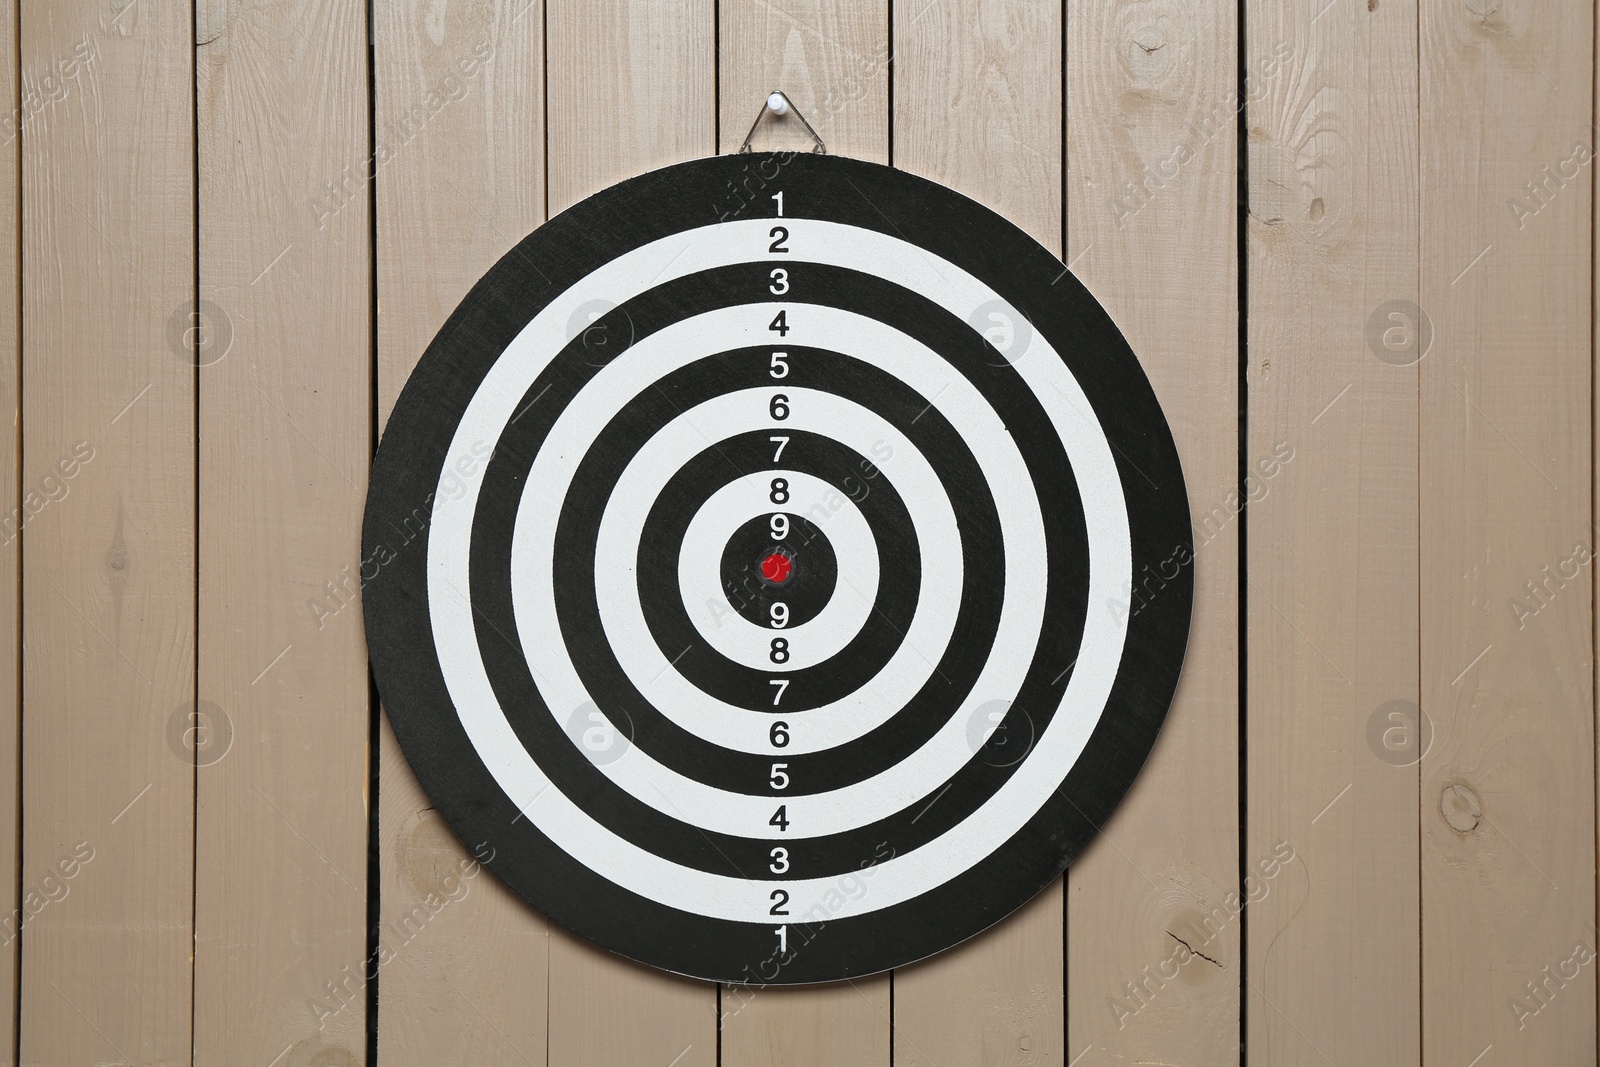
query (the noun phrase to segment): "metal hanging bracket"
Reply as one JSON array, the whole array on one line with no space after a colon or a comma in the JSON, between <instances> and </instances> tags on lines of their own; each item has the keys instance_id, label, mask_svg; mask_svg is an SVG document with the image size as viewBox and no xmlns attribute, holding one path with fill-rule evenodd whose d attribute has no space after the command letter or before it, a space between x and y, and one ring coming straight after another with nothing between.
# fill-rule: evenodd
<instances>
[{"instance_id":1,"label":"metal hanging bracket","mask_svg":"<svg viewBox=\"0 0 1600 1067\"><path fill-rule=\"evenodd\" d=\"M773 115L781 117L792 110L795 115L815 142L814 154L827 154L823 140L809 122L782 90L774 89L765 99L739 149L740 154L751 152L751 140L764 115L770 111Z\"/></svg>"}]
</instances>

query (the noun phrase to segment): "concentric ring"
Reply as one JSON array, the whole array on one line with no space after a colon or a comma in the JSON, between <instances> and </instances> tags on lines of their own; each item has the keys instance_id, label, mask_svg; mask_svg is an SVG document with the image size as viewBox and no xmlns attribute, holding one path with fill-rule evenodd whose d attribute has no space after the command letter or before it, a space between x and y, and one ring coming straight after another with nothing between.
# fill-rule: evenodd
<instances>
[{"instance_id":1,"label":"concentric ring","mask_svg":"<svg viewBox=\"0 0 1600 1067\"><path fill-rule=\"evenodd\" d=\"M494 268L442 330L398 402L375 462L364 537L367 623L375 673L400 740L435 804L465 841L495 848L493 871L557 921L622 953L681 972L724 981L819 982L896 966L968 937L1027 900L1073 857L1123 794L1153 743L1180 668L1192 588L1186 500L1172 438L1133 356L1105 314L1049 253L983 207L919 178L852 160L760 156L682 164L606 190L553 220ZM566 657L598 643L626 656L661 651L652 608L639 646L619 650L611 607L641 600L643 585L554 567L563 522L598 487L625 546L674 486L670 469L648 508L612 497L634 448L605 488L579 482L599 430L622 435L673 375L717 365L718 353L761 351L773 379L793 386L791 350L831 351L923 399L927 417L961 442L927 452L940 493L953 502L963 487L948 466L969 454L997 519L1000 623L981 649L943 636L926 682L863 702L870 722L828 727L829 703L781 713L717 701L696 684L675 699L638 700L643 663L592 693ZM922 564L909 633L950 593L927 576L959 571L958 621L974 593L965 505L955 509L960 550L938 549L912 521ZM689 221L684 207L713 196L749 162L772 167L782 199L731 220ZM598 301L629 309L631 346L602 364L576 345L567 324ZM858 409L808 430L842 445L889 402L855 382L785 396ZM710 444L771 427L777 401L724 360L724 385L693 406L764 392L767 408L716 426ZM589 707L635 733L618 757L596 761L565 725ZM881 472L913 516L933 494L887 462ZM971 682L938 694L939 665L954 655L976 662ZM1028 324L998 360L983 338L996 320ZM574 630L578 616L556 604L587 589L601 623ZM481 481L447 476L458 456L494 453ZM1004 736L1034 739L1021 758L994 759L996 708ZM940 337L930 347L920 323L889 323L914 307ZM908 541L873 534L880 563ZM679 309L675 322L651 319L650 301ZM700 665L679 678L723 676L728 668ZM846 643L815 662L845 660ZM726 660L747 671L748 649Z\"/></svg>"},{"instance_id":2,"label":"concentric ring","mask_svg":"<svg viewBox=\"0 0 1600 1067\"><path fill-rule=\"evenodd\" d=\"M705 630L719 626L723 613L730 609L757 627L769 627L775 617L774 605L781 600L788 607L793 625L809 622L827 608L838 585L838 559L829 538L815 522L786 505L781 510L765 512L749 520L726 537L717 570L725 606L706 610L707 621L695 620L696 629L714 643ZM680 592L690 613L698 601L698 580L691 591L687 569L699 569L686 539L680 570ZM879 571L875 539L872 544L856 546L854 553L861 558L846 571L870 566L875 577ZM814 506L813 517L825 519L835 501L828 497ZM859 590L865 579L847 577L847 586ZM781 517L788 530L779 530L775 525ZM888 559L891 564L900 562L899 552ZM865 589L856 595L865 600Z\"/></svg>"},{"instance_id":3,"label":"concentric ring","mask_svg":"<svg viewBox=\"0 0 1600 1067\"><path fill-rule=\"evenodd\" d=\"M792 646L802 645L812 663L835 656L867 622L879 589L879 552L870 525L848 497L827 518L841 548L835 553L833 539L802 515L828 513L839 495L832 485L803 472L785 472L786 503L772 505L767 491L747 478L738 478L711 495L689 519L678 546L677 596L696 632L712 648L736 662L770 673L770 638L781 629ZM669 570L645 556L652 538L644 531L654 524L642 523L635 530L641 548L637 576L642 610L648 618L656 614L643 608L644 587L655 575ZM747 602L763 601L767 609L752 620L729 602L730 585ZM759 567L774 556L781 560L781 578L764 576ZM807 597L805 583L819 573L824 583L816 597ZM728 579L739 572L749 577L749 594ZM784 666L784 674L799 669L805 661L795 653ZM818 561L810 567L794 562L808 548ZM781 516L784 538L772 536L772 519ZM734 554L742 556L741 567L728 567ZM669 552L673 541L669 534L665 541ZM765 535L753 539L745 531Z\"/></svg>"},{"instance_id":4,"label":"concentric ring","mask_svg":"<svg viewBox=\"0 0 1600 1067\"><path fill-rule=\"evenodd\" d=\"M811 720L803 752L831 747L870 731L911 698L931 678L956 626L960 610L964 561L956 515L933 469L910 443L901 439L894 469L877 480L877 495L854 505L839 486L825 522L832 524L864 505L887 537L912 546L899 584L873 591L876 616L851 664L808 680L804 689L788 695L783 706ZM691 631L681 603L647 621L634 600L617 603L615 612L600 611L609 636L607 647L645 698L689 731L739 751L767 752L764 736L741 739L748 710L769 706L768 671L720 661L692 670L670 661L684 652ZM740 389L707 401L674 420L639 456L665 455L680 469L673 490L690 490L697 470L719 479L734 455L740 462L765 458L765 428L748 429L737 411L765 393ZM790 388L815 411L848 415L850 430L823 434L797 415L787 428L798 439L822 438L815 447L791 454L793 465L766 471L817 479L819 494L828 468L823 450L858 453L892 432L890 425L869 411L829 393ZM627 515L628 505L655 498L647 479L630 477L632 464L611 496L600 534L630 528L635 535L652 523ZM690 463L703 443L691 426L697 415L736 432L708 453L703 465ZM782 673L804 672L830 657L831 641L815 648L799 642ZM935 583L921 561L932 549L946 579ZM710 645L695 645L683 657L692 663L713 656ZM683 452L655 442L668 433L678 436ZM587 524L575 526L570 537L583 546L588 537ZM597 554L624 550L625 546L596 540ZM673 634L664 641L648 637L650 631Z\"/></svg>"},{"instance_id":5,"label":"concentric ring","mask_svg":"<svg viewBox=\"0 0 1600 1067\"><path fill-rule=\"evenodd\" d=\"M638 574L642 597L658 609L646 620L638 598L601 603L601 616L619 635L611 644L647 697L658 703L684 700L687 687L725 700L734 710L765 707L768 667L756 668L755 627L741 617L728 624L734 635L708 634L717 625L711 611L694 609L714 594L708 587L687 603L678 587L672 590L670 607L675 625L666 627L667 596L647 596L652 574L663 574L675 565L679 539L692 531L690 510L710 487L743 505L743 514L756 514L773 478L785 482L785 495L827 531L851 563L842 576L846 585L834 599L835 625L849 629L826 634L805 623L789 633L794 651L783 671L790 673L812 667L836 655L862 630L875 606L900 631L883 651L902 645L919 603L928 608L918 636L932 647L947 639L959 609L959 589L921 590L915 559L887 562L901 586L880 591L878 540L862 507L897 541L921 529L960 559L960 537L947 498L940 492L935 502L909 512L885 476L877 482L878 500L869 495L858 505L831 481L853 448L795 425L788 428L791 436L815 441L810 448L793 452L794 463L750 473L735 470L769 457L765 428L747 430L737 421L737 393L728 393L686 412L653 438L617 480L601 519L594 553L602 559L628 550L649 552L651 572ZM698 675L669 661L699 634L703 641L689 652L697 661L712 657L722 643L749 637L749 654L725 657L753 673L745 685L723 685L704 677L718 667L701 667ZM708 448L692 425L702 413L708 419L725 419L739 430ZM655 629L657 637L642 647L620 636L624 629L642 638L643 628ZM931 489L939 484L924 463L919 484ZM754 699L725 692L731 688L752 692ZM665 671L660 690L649 679ZM832 397L818 405L839 406L839 398ZM766 504L767 514L789 505ZM575 529L573 537L586 537L587 527ZM704 549L722 554L720 542ZM712 576L720 587L720 567Z\"/></svg>"}]
</instances>

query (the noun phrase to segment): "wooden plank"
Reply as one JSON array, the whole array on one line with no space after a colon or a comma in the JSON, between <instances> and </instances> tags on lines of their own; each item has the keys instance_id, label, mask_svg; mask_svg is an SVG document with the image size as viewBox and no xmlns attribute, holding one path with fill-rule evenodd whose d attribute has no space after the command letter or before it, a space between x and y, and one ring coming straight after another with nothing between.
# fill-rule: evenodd
<instances>
[{"instance_id":1,"label":"wooden plank","mask_svg":"<svg viewBox=\"0 0 1600 1067\"><path fill-rule=\"evenodd\" d=\"M1206 522L1215 507L1230 509L1237 485L1236 87L1237 21L1232 5L1154 4L1135 8L1096 0L1074 4L1068 17L1068 262L1119 324L1152 380L1180 450L1195 527L1195 599L1184 673L1156 749L1102 836L1069 871L1068 1059L1089 1050L1106 1062L1234 1063L1239 1059L1239 922L1226 920L1230 895L1238 890L1237 712L1238 521ZM1220 909L1216 935L1199 951L1219 962L1190 961L1176 980L1160 985L1162 964Z\"/></svg>"},{"instance_id":2,"label":"wooden plank","mask_svg":"<svg viewBox=\"0 0 1600 1067\"><path fill-rule=\"evenodd\" d=\"M546 40L548 109L548 199L552 215L580 199L628 177L678 161L713 154L716 148L715 47L715 0L678 0L672 3L645 3L633 0L548 0Z\"/></svg>"},{"instance_id":3,"label":"wooden plank","mask_svg":"<svg viewBox=\"0 0 1600 1067\"><path fill-rule=\"evenodd\" d=\"M886 163L888 151L888 73L889 67L888 0L780 0L762 5L726 0L721 4L719 71L720 153L737 152L769 92L780 88L823 138L828 153ZM765 115L752 143L755 149L808 151L813 144L796 118Z\"/></svg>"},{"instance_id":4,"label":"wooden plank","mask_svg":"<svg viewBox=\"0 0 1600 1067\"><path fill-rule=\"evenodd\" d=\"M830 153L886 163L888 152L888 0L779 0L773 4L722 3L719 64L720 152L737 152L769 91L780 87L822 137ZM887 1067L890 1062L891 978L884 976L820 987L725 987L721 996L721 1062L724 1067L767 1065L833 1067ZM766 115L752 142L756 149L808 151L812 145L799 121Z\"/></svg>"},{"instance_id":5,"label":"wooden plank","mask_svg":"<svg viewBox=\"0 0 1600 1067\"><path fill-rule=\"evenodd\" d=\"M22 6L23 136L23 396L24 704L23 908L27 949L22 961L20 1059L26 1063L190 1062L193 763L182 742L194 695L194 369L183 339L194 294L191 12L186 2L146 0L136 8L71 4ZM7 939L15 941L15 911L3 920Z\"/></svg>"},{"instance_id":6,"label":"wooden plank","mask_svg":"<svg viewBox=\"0 0 1600 1067\"><path fill-rule=\"evenodd\" d=\"M0 112L11 118L0 130L0 254L13 268L10 280L0 286L0 416L11 414L13 422L0 463L0 508L14 514L22 505L21 491L22 435L20 386L22 369L20 322L21 288L21 191L19 182L21 109L18 91L18 29L16 8L0 9ZM17 911L20 834L21 748L20 744L21 638L20 535L9 527L0 527L0 910L9 915ZM0 1005L16 1005L18 939L12 934L0 933ZM0 1062L10 1062L15 1048L17 1013L0 1011L0 1051Z\"/></svg>"},{"instance_id":7,"label":"wooden plank","mask_svg":"<svg viewBox=\"0 0 1600 1067\"><path fill-rule=\"evenodd\" d=\"M714 0L643 4L622 0L546 0L548 204L551 214L598 190L630 176L680 160L711 154L715 149ZM549 1063L554 1067L609 1063L674 1063L676 1067L709 1067L717 1058L717 997L714 985L669 976L615 956L554 928L549 937Z\"/></svg>"},{"instance_id":8,"label":"wooden plank","mask_svg":"<svg viewBox=\"0 0 1600 1067\"><path fill-rule=\"evenodd\" d=\"M356 559L371 440L372 398L366 5L348 0L303 0L279 5L208 0L196 9L200 155L200 292L232 326L231 349L200 372L200 694L223 706L239 733L231 753L198 773L195 909L196 936L195 1063L200 1064L354 1065L366 1059L367 853L366 769L371 715L364 645L349 577Z\"/></svg>"},{"instance_id":9,"label":"wooden plank","mask_svg":"<svg viewBox=\"0 0 1600 1067\"><path fill-rule=\"evenodd\" d=\"M1306 7L1255 0L1246 10L1250 129L1248 282L1249 730L1247 1038L1252 1059L1274 1062L1419 1064L1421 1023L1415 1011L1394 1009L1419 1001L1421 919L1415 810L1422 748L1417 650L1417 314L1418 290L1416 5L1405 0Z\"/></svg>"},{"instance_id":10,"label":"wooden plank","mask_svg":"<svg viewBox=\"0 0 1600 1067\"><path fill-rule=\"evenodd\" d=\"M721 990L721 1067L887 1067L891 1062L891 975L812 986L766 988L729 986Z\"/></svg>"},{"instance_id":11,"label":"wooden plank","mask_svg":"<svg viewBox=\"0 0 1600 1067\"><path fill-rule=\"evenodd\" d=\"M948 1067L976 1063L1057 1067L1068 1062L1063 1056L1064 1016L1063 978L1064 904L1060 879L993 928L946 952L894 972L894 1064L915 1067Z\"/></svg>"},{"instance_id":12,"label":"wooden plank","mask_svg":"<svg viewBox=\"0 0 1600 1067\"><path fill-rule=\"evenodd\" d=\"M1062 8L1016 0L996 3L960 0L938 3L912 0L894 4L894 164L962 191L1011 219L1057 254L1062 248ZM1064 904L1060 879L1015 914L956 949L896 972L894 980L894 1063L901 1065L988 1063L1063 1064Z\"/></svg>"},{"instance_id":13,"label":"wooden plank","mask_svg":"<svg viewBox=\"0 0 1600 1067\"><path fill-rule=\"evenodd\" d=\"M552 1066L600 1063L671 1063L675 1058L678 1066L717 1064L717 989L709 983L671 975L607 952L553 925L549 935L549 1062Z\"/></svg>"},{"instance_id":14,"label":"wooden plank","mask_svg":"<svg viewBox=\"0 0 1600 1067\"><path fill-rule=\"evenodd\" d=\"M382 424L416 362L444 320L483 272L544 218L543 5L512 0L438 14L435 4L412 0L374 7L375 140L387 150L377 172L378 418ZM435 812L411 771L386 718L382 723L380 769L381 942L396 962L380 968L379 1061L398 1067L430 1067L444 1062L545 1064L547 968L546 921L480 867ZM379 572L363 575L361 582L384 580ZM343 625L360 626L353 614Z\"/></svg>"},{"instance_id":15,"label":"wooden plank","mask_svg":"<svg viewBox=\"0 0 1600 1067\"><path fill-rule=\"evenodd\" d=\"M1423 1059L1427 1063L1581 1063L1595 1058L1595 918L1593 657L1592 574L1591 175L1594 6L1427 3L1420 19L1421 305L1432 321L1433 349L1420 365L1421 701L1437 732L1421 778L1422 981Z\"/></svg>"},{"instance_id":16,"label":"wooden plank","mask_svg":"<svg viewBox=\"0 0 1600 1067\"><path fill-rule=\"evenodd\" d=\"M984 4L969 0L933 3L909 1L894 4L894 162L897 167L938 181L971 196L1010 219L1057 254L1062 248L1062 11L1017 0Z\"/></svg>"}]
</instances>

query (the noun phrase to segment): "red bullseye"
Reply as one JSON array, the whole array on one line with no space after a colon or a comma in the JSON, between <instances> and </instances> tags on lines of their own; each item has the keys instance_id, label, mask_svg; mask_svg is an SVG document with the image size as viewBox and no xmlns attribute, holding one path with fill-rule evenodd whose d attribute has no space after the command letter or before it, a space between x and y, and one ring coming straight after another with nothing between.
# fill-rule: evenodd
<instances>
[{"instance_id":1,"label":"red bullseye","mask_svg":"<svg viewBox=\"0 0 1600 1067\"><path fill-rule=\"evenodd\" d=\"M766 556L760 563L760 569L762 576L766 581L778 584L785 582L791 576L793 563L789 556L775 552Z\"/></svg>"}]
</instances>

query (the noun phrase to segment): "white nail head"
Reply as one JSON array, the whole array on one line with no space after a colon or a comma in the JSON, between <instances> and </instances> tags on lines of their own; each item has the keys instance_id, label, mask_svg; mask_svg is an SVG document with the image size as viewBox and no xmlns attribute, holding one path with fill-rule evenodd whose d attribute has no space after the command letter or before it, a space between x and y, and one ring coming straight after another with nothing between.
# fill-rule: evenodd
<instances>
[{"instance_id":1,"label":"white nail head","mask_svg":"<svg viewBox=\"0 0 1600 1067\"><path fill-rule=\"evenodd\" d=\"M775 115L782 116L789 110L789 104L785 96L780 91L773 91L767 99L767 106Z\"/></svg>"}]
</instances>

